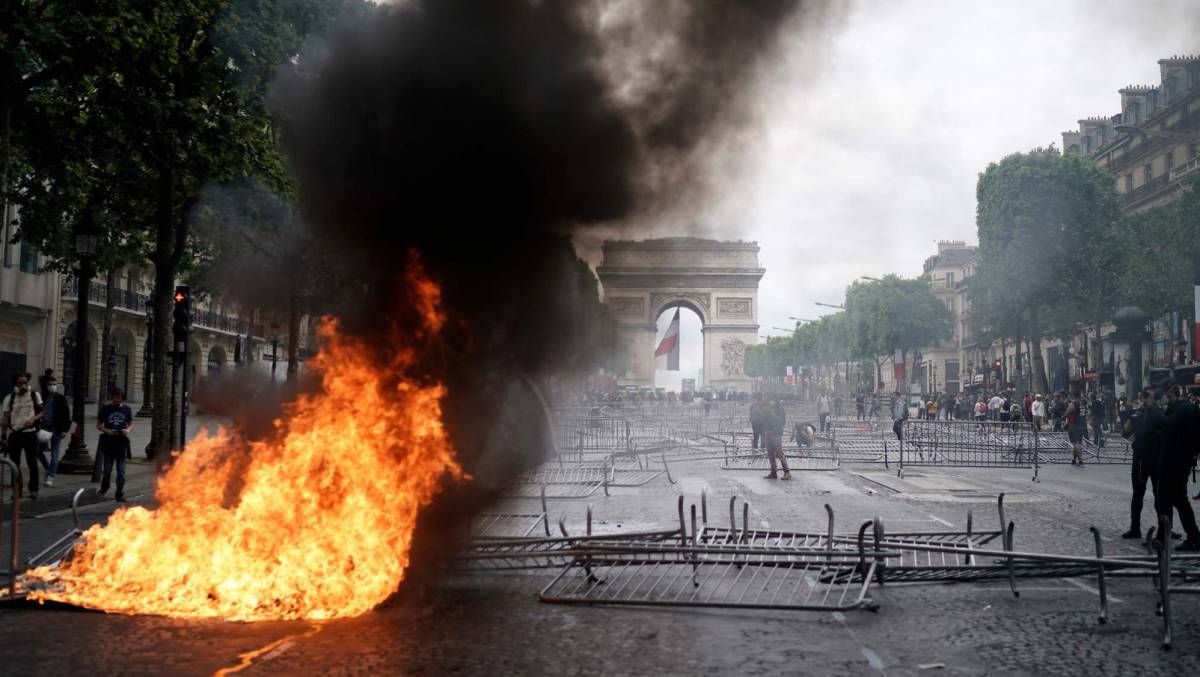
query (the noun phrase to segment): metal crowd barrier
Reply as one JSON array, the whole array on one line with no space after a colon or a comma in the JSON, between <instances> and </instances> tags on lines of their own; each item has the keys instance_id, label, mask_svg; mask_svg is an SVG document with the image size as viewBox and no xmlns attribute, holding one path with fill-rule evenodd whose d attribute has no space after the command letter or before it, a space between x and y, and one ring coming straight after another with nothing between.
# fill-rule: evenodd
<instances>
[{"instance_id":1,"label":"metal crowd barrier","mask_svg":"<svg viewBox=\"0 0 1200 677\"><path fill-rule=\"evenodd\" d=\"M1033 468L1033 481L1038 481L1039 457L1039 437L1031 423L1018 422L936 421L907 419L903 422L899 447L899 475L903 476L905 466Z\"/></svg>"},{"instance_id":2,"label":"metal crowd barrier","mask_svg":"<svg viewBox=\"0 0 1200 677\"><path fill-rule=\"evenodd\" d=\"M22 487L22 475L18 466L7 458L0 458L0 464L3 468L0 472L0 503L3 503L3 496L5 485L11 489L10 528L10 546L8 562L9 566L6 570L0 570L0 576L7 576L8 584L3 593L3 598L18 598L24 596L18 591L19 555L19 538L20 498ZM5 474L10 481L8 485L2 483Z\"/></svg>"},{"instance_id":3,"label":"metal crowd barrier","mask_svg":"<svg viewBox=\"0 0 1200 677\"><path fill-rule=\"evenodd\" d=\"M1164 631L1162 647L1169 650L1172 646L1173 619L1171 601L1172 595L1186 594L1200 595L1200 561L1192 561L1189 566L1179 567L1174 557L1172 540L1170 536L1171 528L1170 517L1160 514L1159 521L1159 532L1165 536L1163 542L1153 541L1158 552L1157 586L1160 597L1156 611L1163 617ZM1173 572L1179 579L1177 583L1172 580Z\"/></svg>"}]
</instances>

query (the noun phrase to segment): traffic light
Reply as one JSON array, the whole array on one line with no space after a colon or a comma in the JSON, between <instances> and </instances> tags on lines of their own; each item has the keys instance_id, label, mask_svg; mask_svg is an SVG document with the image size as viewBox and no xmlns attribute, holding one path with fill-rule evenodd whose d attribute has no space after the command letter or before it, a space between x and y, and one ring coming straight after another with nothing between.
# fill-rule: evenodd
<instances>
[{"instance_id":1,"label":"traffic light","mask_svg":"<svg viewBox=\"0 0 1200 677\"><path fill-rule=\"evenodd\" d=\"M1001 360L999 359L995 359L993 364L993 368L996 370L1000 370L1002 365Z\"/></svg>"},{"instance_id":2,"label":"traffic light","mask_svg":"<svg viewBox=\"0 0 1200 677\"><path fill-rule=\"evenodd\" d=\"M187 343L190 329L190 291L188 285L178 285L173 298L173 320L172 331L176 350L182 350Z\"/></svg>"}]
</instances>

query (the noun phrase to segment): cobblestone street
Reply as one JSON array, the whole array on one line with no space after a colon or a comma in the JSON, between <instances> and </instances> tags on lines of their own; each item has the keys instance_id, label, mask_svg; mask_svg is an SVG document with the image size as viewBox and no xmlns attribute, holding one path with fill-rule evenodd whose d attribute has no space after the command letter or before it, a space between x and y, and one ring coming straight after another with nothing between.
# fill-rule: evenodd
<instances>
[{"instance_id":1,"label":"cobblestone street","mask_svg":"<svg viewBox=\"0 0 1200 677\"><path fill-rule=\"evenodd\" d=\"M318 624L197 622L111 615L57 606L10 605L0 610L8 638L0 658L10 669L29 674L71 674L86 666L95 673L205 675L246 663L242 674L780 674L855 674L1056 675L1193 674L1200 669L1200 607L1195 598L1175 597L1175 650L1161 651L1161 619L1155 615L1155 594L1150 579L1109 578L1109 623L1099 625L1096 577L1018 579L1015 599L1004 582L915 585L897 582L871 588L879 611L819 612L564 606L540 603L536 594L557 571L541 573L445 574L404 585L394 599L362 617ZM1044 466L1037 484L1026 469L922 469L899 480L894 470L867 466L797 473L793 482L764 480L760 471L730 471L699 461L672 466L672 484L664 474L641 487L614 487L584 499L550 499L550 522L561 519L569 533L583 533L586 505L593 504L596 534L677 525L676 495L696 503L703 488L710 496L710 522L724 524L722 497L735 495L750 501L752 526L821 532L825 527L825 502L833 506L839 531L879 515L891 530L962 529L970 507L976 529L991 529L997 521L995 497L1003 491L1018 550L1089 554L1092 547L1089 525L1101 528L1107 555L1139 554L1144 549L1117 536L1126 527L1128 470L1123 466ZM70 516L60 511L22 521L22 554L27 557L70 528ZM540 512L538 499L508 499L493 512ZM84 523L102 522L115 506L107 501L81 509ZM152 504L147 490L131 492L136 504Z\"/></svg>"}]
</instances>

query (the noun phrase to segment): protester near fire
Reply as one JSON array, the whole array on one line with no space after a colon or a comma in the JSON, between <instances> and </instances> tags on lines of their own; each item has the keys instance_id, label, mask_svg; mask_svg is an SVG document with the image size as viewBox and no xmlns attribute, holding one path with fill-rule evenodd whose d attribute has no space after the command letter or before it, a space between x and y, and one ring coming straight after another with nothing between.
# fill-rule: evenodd
<instances>
[{"instance_id":1,"label":"protester near fire","mask_svg":"<svg viewBox=\"0 0 1200 677\"><path fill-rule=\"evenodd\" d=\"M1187 493L1187 482L1195 457L1193 453L1195 440L1194 434L1195 412L1187 400L1181 397L1177 388L1171 387L1167 394L1167 429L1160 471L1160 482L1161 494L1156 491L1156 507L1158 514L1166 516L1169 524L1173 524L1173 512L1178 512L1180 525L1187 536L1186 540L1174 549L1181 552L1200 551L1200 532Z\"/></svg>"},{"instance_id":2,"label":"protester near fire","mask_svg":"<svg viewBox=\"0 0 1200 677\"><path fill-rule=\"evenodd\" d=\"M14 376L15 387L0 403L3 413L0 423L0 444L5 445L5 449L12 462L19 468L22 455L28 467L28 485L31 499L37 499L39 494L38 450L37 429L44 413L40 396L29 387L29 373L19 373Z\"/></svg>"},{"instance_id":3,"label":"protester near fire","mask_svg":"<svg viewBox=\"0 0 1200 677\"><path fill-rule=\"evenodd\" d=\"M1121 536L1127 539L1142 538L1140 518L1144 501L1147 479L1151 485L1157 501L1160 492L1159 469L1167 424L1166 417L1155 404L1155 394L1149 387L1141 392L1139 406L1129 412L1123 425L1122 434L1126 439L1132 439L1133 458L1131 468L1132 489L1130 529Z\"/></svg>"},{"instance_id":4,"label":"protester near fire","mask_svg":"<svg viewBox=\"0 0 1200 677\"><path fill-rule=\"evenodd\" d=\"M69 403L59 387L53 374L48 374L46 385L47 396L44 400L44 415L41 422L41 429L50 435L46 447L50 453L48 461L42 454L39 448L39 459L48 474L45 480L45 486L54 486L62 442L73 425Z\"/></svg>"},{"instance_id":5,"label":"protester near fire","mask_svg":"<svg viewBox=\"0 0 1200 677\"><path fill-rule=\"evenodd\" d=\"M124 394L118 387L109 390L110 403L102 407L98 414L96 427L101 433L98 445L98 451L103 457L103 471L99 495L104 496L109 488L114 464L116 468L116 486L115 501L125 502L124 488L126 476L126 460L129 454L130 445L128 436L133 428L133 412L124 402Z\"/></svg>"},{"instance_id":6,"label":"protester near fire","mask_svg":"<svg viewBox=\"0 0 1200 677\"><path fill-rule=\"evenodd\" d=\"M786 424L786 413L780 400L776 399L773 403L765 406L765 414L762 421L763 439L770 466L770 471L766 479L778 479L776 468L776 460L777 456L783 471L782 479L791 481L792 477L782 446L782 434Z\"/></svg>"}]
</instances>

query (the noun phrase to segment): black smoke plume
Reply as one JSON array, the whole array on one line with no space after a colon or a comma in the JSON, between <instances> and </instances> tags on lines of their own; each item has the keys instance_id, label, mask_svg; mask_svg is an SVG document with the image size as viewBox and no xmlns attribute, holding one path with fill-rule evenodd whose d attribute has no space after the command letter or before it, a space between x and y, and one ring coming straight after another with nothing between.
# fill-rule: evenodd
<instances>
[{"instance_id":1,"label":"black smoke plume","mask_svg":"<svg viewBox=\"0 0 1200 677\"><path fill-rule=\"evenodd\" d=\"M747 120L744 94L757 68L797 10L797 0L598 2L555 0L416 0L378 8L365 21L339 27L322 45L305 53L280 76L272 100L306 219L346 258L343 267L359 279L359 307L340 311L348 330L378 337L379 350L387 350L393 326L412 322L402 301L405 270L416 260L442 288L452 328L428 363L429 374L448 384L445 418L475 488L491 488L544 457L549 435L533 385L556 373L582 372L613 347L611 334L597 339L594 325L578 314L590 301L573 281L580 270L569 240L572 230L597 224L616 224L671 204L703 182L704 145Z\"/></svg>"}]
</instances>

